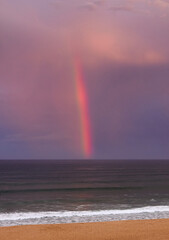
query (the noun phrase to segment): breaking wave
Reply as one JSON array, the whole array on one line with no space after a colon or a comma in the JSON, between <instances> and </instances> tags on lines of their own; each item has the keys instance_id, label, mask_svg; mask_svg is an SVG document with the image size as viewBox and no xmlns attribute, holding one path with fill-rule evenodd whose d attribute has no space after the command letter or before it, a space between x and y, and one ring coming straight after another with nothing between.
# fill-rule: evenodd
<instances>
[{"instance_id":1,"label":"breaking wave","mask_svg":"<svg viewBox=\"0 0 169 240\"><path fill-rule=\"evenodd\" d=\"M83 222L96 222L121 220L136 219L144 219L165 218L169 218L169 206L146 206L148 207L134 208L129 209L109 210L87 211L61 211L31 212L26 212L4 213L0 213L0 226L25 225L28 224L48 224L60 223Z\"/></svg>"}]
</instances>

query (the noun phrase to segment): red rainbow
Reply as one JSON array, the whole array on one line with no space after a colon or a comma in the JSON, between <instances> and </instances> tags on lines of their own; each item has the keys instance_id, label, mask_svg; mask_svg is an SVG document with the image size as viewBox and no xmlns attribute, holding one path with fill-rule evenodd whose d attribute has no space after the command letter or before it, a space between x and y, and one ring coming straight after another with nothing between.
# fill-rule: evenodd
<instances>
[{"instance_id":1,"label":"red rainbow","mask_svg":"<svg viewBox=\"0 0 169 240\"><path fill-rule=\"evenodd\" d=\"M87 95L84 83L82 68L80 61L78 58L75 58L74 65L75 72L76 90L77 99L79 110L81 122L81 132L83 149L85 157L89 158L92 154L92 145L91 136L90 119L89 115L88 102Z\"/></svg>"}]
</instances>

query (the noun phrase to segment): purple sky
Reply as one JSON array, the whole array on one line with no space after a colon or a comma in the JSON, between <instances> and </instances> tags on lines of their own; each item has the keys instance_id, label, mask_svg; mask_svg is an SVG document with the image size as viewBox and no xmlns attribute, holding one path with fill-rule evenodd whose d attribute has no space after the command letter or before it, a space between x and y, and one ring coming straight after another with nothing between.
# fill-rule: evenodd
<instances>
[{"instance_id":1,"label":"purple sky","mask_svg":"<svg viewBox=\"0 0 169 240\"><path fill-rule=\"evenodd\" d=\"M74 70L74 57L77 53L81 61L89 106L93 154L90 158L131 159L140 159L169 158L169 29L169 0L163 0L91 0L87 1L83 0L0 0L0 159L73 158L85 158L83 153L76 93Z\"/></svg>"}]
</instances>

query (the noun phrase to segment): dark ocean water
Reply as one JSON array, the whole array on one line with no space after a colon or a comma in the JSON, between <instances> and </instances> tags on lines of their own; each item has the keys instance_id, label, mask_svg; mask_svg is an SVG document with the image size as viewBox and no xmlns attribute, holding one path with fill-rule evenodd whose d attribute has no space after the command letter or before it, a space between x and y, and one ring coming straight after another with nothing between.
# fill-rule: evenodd
<instances>
[{"instance_id":1,"label":"dark ocean water","mask_svg":"<svg viewBox=\"0 0 169 240\"><path fill-rule=\"evenodd\" d=\"M55 223L68 222L104 221L128 219L163 218L169 218L169 161L165 160L115 160L55 160L18 161L14 160L8 161L0 161L0 226L24 224Z\"/></svg>"}]
</instances>

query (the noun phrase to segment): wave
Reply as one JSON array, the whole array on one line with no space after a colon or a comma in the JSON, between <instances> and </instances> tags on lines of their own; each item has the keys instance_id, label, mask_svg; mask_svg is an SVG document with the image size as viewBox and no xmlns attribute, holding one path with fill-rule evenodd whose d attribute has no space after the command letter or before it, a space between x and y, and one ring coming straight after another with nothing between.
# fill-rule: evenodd
<instances>
[{"instance_id":1,"label":"wave","mask_svg":"<svg viewBox=\"0 0 169 240\"><path fill-rule=\"evenodd\" d=\"M1 213L0 216L0 221L12 221L34 219L53 218L61 219L65 218L80 217L80 218L87 217L102 217L112 215L124 215L128 214L132 215L133 214L152 213L156 213L169 212L169 206L149 206L145 207L137 208L118 210L109 210L89 211L56 211L36 212L25 212L5 213Z\"/></svg>"},{"instance_id":2,"label":"wave","mask_svg":"<svg viewBox=\"0 0 169 240\"><path fill-rule=\"evenodd\" d=\"M25 189L18 189L4 190L0 190L0 194L6 193L5 194L9 193L13 194L11 193L28 192L44 192L61 191L75 191L98 190L112 190L116 191L125 190L133 190L144 189L148 187L136 186L138 187L132 186L125 186L119 187L113 186L115 187L83 187L79 188L77 187L70 188L72 187L64 188L41 188L35 189L37 188Z\"/></svg>"}]
</instances>

